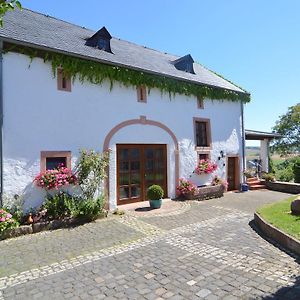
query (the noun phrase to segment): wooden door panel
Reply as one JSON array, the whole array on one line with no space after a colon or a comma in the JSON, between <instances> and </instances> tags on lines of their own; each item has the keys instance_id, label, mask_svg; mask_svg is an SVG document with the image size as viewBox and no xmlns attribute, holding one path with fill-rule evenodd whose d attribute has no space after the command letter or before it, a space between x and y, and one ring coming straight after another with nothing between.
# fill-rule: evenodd
<instances>
[{"instance_id":1,"label":"wooden door panel","mask_svg":"<svg viewBox=\"0 0 300 300\"><path fill-rule=\"evenodd\" d=\"M133 202L141 201L143 197L142 188L141 175L142 177L141 158L141 150L138 146L134 145L119 145L117 148L117 204L123 204Z\"/></svg>"},{"instance_id":2,"label":"wooden door panel","mask_svg":"<svg viewBox=\"0 0 300 300\"><path fill-rule=\"evenodd\" d=\"M133 144L125 145L117 145L117 205L147 200L146 192L148 187L153 184L159 184L164 190L167 197L167 168L166 145L137 145Z\"/></svg>"},{"instance_id":3,"label":"wooden door panel","mask_svg":"<svg viewBox=\"0 0 300 300\"><path fill-rule=\"evenodd\" d=\"M228 157L227 164L227 175L228 187L228 191L238 189L238 181L239 177L238 166L238 157Z\"/></svg>"}]
</instances>

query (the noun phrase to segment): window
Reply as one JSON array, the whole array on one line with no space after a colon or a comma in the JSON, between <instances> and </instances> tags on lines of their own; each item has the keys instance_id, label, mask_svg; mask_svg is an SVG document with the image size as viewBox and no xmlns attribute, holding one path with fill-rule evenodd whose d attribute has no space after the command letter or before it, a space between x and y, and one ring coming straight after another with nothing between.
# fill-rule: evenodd
<instances>
[{"instance_id":1,"label":"window","mask_svg":"<svg viewBox=\"0 0 300 300\"><path fill-rule=\"evenodd\" d=\"M98 48L101 50L107 51L106 50L108 47L109 41L105 39L99 39L98 42Z\"/></svg>"},{"instance_id":2,"label":"window","mask_svg":"<svg viewBox=\"0 0 300 300\"><path fill-rule=\"evenodd\" d=\"M209 159L209 153L198 153L198 160L205 160Z\"/></svg>"},{"instance_id":3,"label":"window","mask_svg":"<svg viewBox=\"0 0 300 300\"><path fill-rule=\"evenodd\" d=\"M110 41L112 38L110 34L106 28L104 27L103 27L92 36L87 39L85 45L105 51L109 53L113 53L112 52L110 44Z\"/></svg>"},{"instance_id":4,"label":"window","mask_svg":"<svg viewBox=\"0 0 300 300\"><path fill-rule=\"evenodd\" d=\"M146 86L142 85L140 86L138 86L137 89L137 96L138 102L141 102L146 103L147 101L147 93Z\"/></svg>"},{"instance_id":5,"label":"window","mask_svg":"<svg viewBox=\"0 0 300 300\"><path fill-rule=\"evenodd\" d=\"M57 86L58 90L71 92L71 78L67 77L64 73L62 68L58 68L57 71Z\"/></svg>"},{"instance_id":6,"label":"window","mask_svg":"<svg viewBox=\"0 0 300 300\"><path fill-rule=\"evenodd\" d=\"M192 56L188 54L188 55L181 57L177 59L172 62L177 70L179 70L193 74L195 74L193 67L194 60L193 60Z\"/></svg>"},{"instance_id":7,"label":"window","mask_svg":"<svg viewBox=\"0 0 300 300\"><path fill-rule=\"evenodd\" d=\"M56 169L59 166L63 164L65 166L69 168L71 168L71 151L41 151L41 159L40 166L41 172L48 170Z\"/></svg>"},{"instance_id":8,"label":"window","mask_svg":"<svg viewBox=\"0 0 300 300\"><path fill-rule=\"evenodd\" d=\"M204 109L204 102L203 98L199 97L197 97L197 105L198 109Z\"/></svg>"},{"instance_id":9,"label":"window","mask_svg":"<svg viewBox=\"0 0 300 300\"><path fill-rule=\"evenodd\" d=\"M195 141L196 147L209 148L211 147L211 136L210 121L211 120L207 119L194 118L194 125L195 137Z\"/></svg>"}]
</instances>

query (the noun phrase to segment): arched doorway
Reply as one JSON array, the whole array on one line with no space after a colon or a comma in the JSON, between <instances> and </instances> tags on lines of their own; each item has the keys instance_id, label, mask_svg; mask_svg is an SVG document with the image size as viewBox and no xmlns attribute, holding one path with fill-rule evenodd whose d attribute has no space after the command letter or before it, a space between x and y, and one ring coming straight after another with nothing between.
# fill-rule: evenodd
<instances>
[{"instance_id":1,"label":"arched doorway","mask_svg":"<svg viewBox=\"0 0 300 300\"><path fill-rule=\"evenodd\" d=\"M176 137L172 131L165 125L160 122L152 120L148 120L144 115L137 119L133 119L122 122L114 127L107 135L104 142L103 148L104 152L110 148L112 151L110 161L109 174L107 187L110 209L114 209L117 204L140 201L145 200L145 190L150 183L157 183L161 185L166 184L165 189L169 196L174 196L179 177L179 145ZM159 172L149 174L149 169L146 173L147 164L160 165L162 166ZM126 176L131 178L136 176L137 183L131 181L127 184L128 179ZM165 170L167 178L162 177L160 181L158 177L162 175ZM121 201L121 197L123 197L126 192L128 197ZM136 169L127 166L130 164L135 165ZM129 155L127 160L126 155ZM153 176L151 179L149 175Z\"/></svg>"}]
</instances>

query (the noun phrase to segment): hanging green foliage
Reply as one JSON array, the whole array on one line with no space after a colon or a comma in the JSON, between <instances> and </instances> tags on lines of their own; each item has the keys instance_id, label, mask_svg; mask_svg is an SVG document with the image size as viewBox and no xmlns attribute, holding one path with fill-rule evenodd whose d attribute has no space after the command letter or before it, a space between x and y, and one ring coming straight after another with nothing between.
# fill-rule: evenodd
<instances>
[{"instance_id":1,"label":"hanging green foliage","mask_svg":"<svg viewBox=\"0 0 300 300\"><path fill-rule=\"evenodd\" d=\"M23 47L15 47L15 49L10 48L9 51L15 51L16 49L20 52L27 55L32 59L37 56L39 56L43 58L45 62L49 62L51 63L54 76L56 75L56 68L61 67L66 75L72 78L73 80L78 79L82 82L88 81L94 84L102 84L104 80L108 80L110 83L110 88L112 89L115 82L123 83L124 87L146 85L150 91L153 88L157 88L163 93L168 93L169 95L182 94L188 96L192 95L196 97L218 100L241 101L245 103L250 101L250 95L247 93L239 93L234 91L190 82L178 79L171 78L161 75L155 75L123 67L115 66L102 63L51 52L43 52Z\"/></svg>"}]
</instances>

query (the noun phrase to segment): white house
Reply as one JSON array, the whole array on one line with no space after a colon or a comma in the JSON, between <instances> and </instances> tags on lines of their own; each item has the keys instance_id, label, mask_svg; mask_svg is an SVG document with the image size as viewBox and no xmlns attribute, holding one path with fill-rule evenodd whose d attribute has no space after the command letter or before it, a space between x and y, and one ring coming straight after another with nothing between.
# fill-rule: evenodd
<instances>
[{"instance_id":1,"label":"white house","mask_svg":"<svg viewBox=\"0 0 300 300\"><path fill-rule=\"evenodd\" d=\"M4 201L10 201L15 194L23 195L27 207L39 205L43 200L43 193L33 185L33 179L39 172L63 162L68 166L74 166L80 149L85 148L100 151L111 149L108 184L109 206L111 210L120 204L145 200L145 191L149 184L158 183L164 188L166 197L175 197L178 178L190 178L199 158L209 158L218 164L217 174L229 182L229 189L238 189L243 179L244 149L243 105L250 100L250 94L195 62L190 55L180 57L164 53L112 37L105 28L96 32L26 9L7 13L4 20L4 26L0 31L2 53L0 63L0 107L2 134L0 138L1 179L1 196Z\"/></svg>"}]
</instances>

